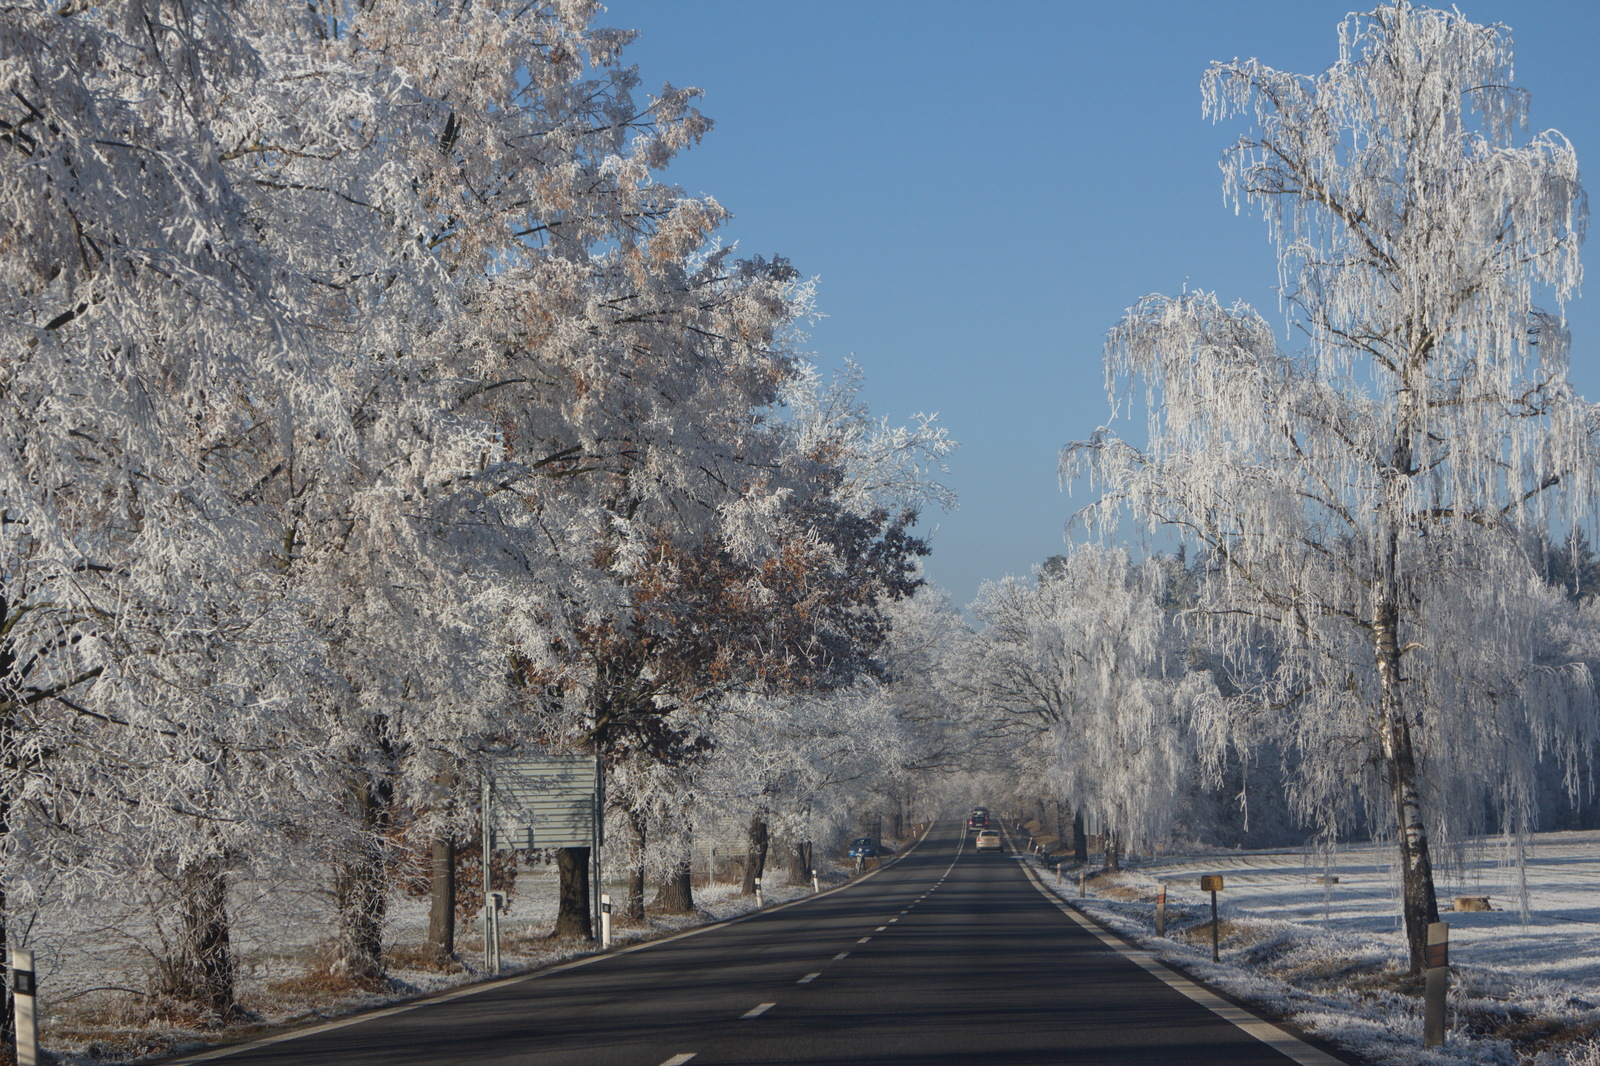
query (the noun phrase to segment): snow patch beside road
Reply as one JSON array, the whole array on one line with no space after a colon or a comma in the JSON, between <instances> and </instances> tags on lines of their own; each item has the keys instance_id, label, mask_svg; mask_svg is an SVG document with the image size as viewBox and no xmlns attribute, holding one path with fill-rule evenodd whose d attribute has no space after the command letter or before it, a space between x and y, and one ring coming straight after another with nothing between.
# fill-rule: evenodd
<instances>
[{"instance_id":1,"label":"snow patch beside road","mask_svg":"<svg viewBox=\"0 0 1600 1066\"><path fill-rule=\"evenodd\" d=\"M1207 984L1383 1066L1600 1066L1600 832L1536 834L1526 862L1528 914L1517 910L1519 872L1498 849L1485 847L1439 878L1438 892L1445 906L1456 895L1489 896L1495 911L1441 913L1451 926L1452 985L1447 1046L1423 1050L1420 983L1404 975L1405 945L1387 847L1375 844L1344 847L1327 859L1304 851L1214 852L1161 857L1130 864L1123 872L1090 877L1088 898L1079 900L1076 869L1059 886L1052 872L1041 871L1045 885L1112 929ZM1210 962L1209 896L1197 887L1202 874L1223 874L1221 963ZM1168 885L1167 938L1154 936L1154 900L1160 884Z\"/></svg>"}]
</instances>

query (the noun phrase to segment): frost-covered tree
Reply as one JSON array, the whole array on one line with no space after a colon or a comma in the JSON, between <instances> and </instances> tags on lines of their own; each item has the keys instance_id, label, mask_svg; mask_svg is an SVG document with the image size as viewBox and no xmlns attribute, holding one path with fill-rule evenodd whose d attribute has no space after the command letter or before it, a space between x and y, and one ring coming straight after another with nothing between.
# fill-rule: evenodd
<instances>
[{"instance_id":1,"label":"frost-covered tree","mask_svg":"<svg viewBox=\"0 0 1600 1066\"><path fill-rule=\"evenodd\" d=\"M314 350L296 351L295 269L264 244L259 222L227 173L230 101L248 101L266 67L234 5L157 3L65 8L23 4L0 14L4 94L0 124L0 583L6 603L0 705L5 705L2 856L7 880L52 876L79 891L152 872L196 889L185 900L222 899L206 876L245 839L259 848L262 827L285 816L316 778L317 759L283 762L290 750L312 750L296 702L320 691L318 649L272 565L278 532L258 507L256 452L238 446L286 421L303 421L330 439L338 433L336 410L315 400L325 385ZM170 987L224 1013L231 1005L230 965L216 915L200 904L166 973ZM87 828L117 847L83 848Z\"/></svg>"},{"instance_id":2,"label":"frost-covered tree","mask_svg":"<svg viewBox=\"0 0 1600 1066\"><path fill-rule=\"evenodd\" d=\"M1572 145L1552 131L1523 140L1528 96L1512 85L1509 31L1403 3L1346 20L1336 63L1314 77L1280 72L1254 60L1213 64L1202 80L1206 113L1218 121L1242 114L1252 126L1224 155L1225 188L1238 205L1260 209L1277 244L1283 298L1306 345L1298 354L1281 352L1270 327L1253 311L1198 293L1145 299L1109 334L1106 368L1114 402L1125 379L1143 379L1150 413L1148 447L1138 450L1105 431L1063 453L1066 475L1089 469L1108 493L1086 516L1109 521L1124 507L1144 523L1174 527L1203 546L1215 564L1201 588L1201 615L1247 691L1234 707L1298 755L1297 803L1335 829L1359 797L1368 810L1388 809L1396 832L1411 966L1422 965L1427 924L1437 918L1430 831L1459 839L1488 800L1510 831L1528 827L1528 770L1542 745L1575 755L1593 733L1592 686L1580 662L1538 654L1535 635L1551 614L1525 551L1529 535L1593 502L1596 414L1567 384L1567 339L1561 318L1537 309L1546 298L1558 309L1576 290L1586 207ZM1201 732L1216 739L1244 726L1238 717ZM1251 651L1273 647L1270 663Z\"/></svg>"},{"instance_id":3,"label":"frost-covered tree","mask_svg":"<svg viewBox=\"0 0 1600 1066\"><path fill-rule=\"evenodd\" d=\"M12 6L0 18L0 631L0 921L44 879L88 893L130 876L162 888L174 931L158 989L227 1014L233 997L228 880L251 860L319 871L335 915L333 971L358 982L381 981L390 849L402 828L445 846L472 828L451 787L476 781L484 756L533 744L594 746L614 724L627 750L671 771L699 749L691 711L730 691L843 687L867 668L886 631L881 604L914 586L916 480L950 445L926 419L907 433L872 424L846 389L811 413L794 325L810 311L811 287L785 260L741 259L714 239L728 213L659 179L660 171L710 127L684 88L645 98L620 55L631 35L595 25L600 6L587 0L471 4L121 0L107 4ZM688 772L663 792L693 792Z\"/></svg>"},{"instance_id":4,"label":"frost-covered tree","mask_svg":"<svg viewBox=\"0 0 1600 1066\"><path fill-rule=\"evenodd\" d=\"M1164 606L1166 571L1157 559L1134 566L1124 550L1079 545L1056 566L1037 568L1031 581L1011 578L985 584L971 610L985 626L975 642L983 703L995 713L1026 723L1014 732L1025 757L1029 748L1044 756L1044 776L1052 792L1069 802L1074 811L1095 814L1105 826L1108 860L1114 863L1120 847L1145 846L1165 840L1175 813L1175 799L1192 766L1192 738L1187 728L1187 705L1208 688L1205 678L1187 676L1182 635Z\"/></svg>"},{"instance_id":5,"label":"frost-covered tree","mask_svg":"<svg viewBox=\"0 0 1600 1066\"><path fill-rule=\"evenodd\" d=\"M361 5L161 4L8 9L0 20L5 41L4 182L4 542L7 750L58 752L47 773L24 757L10 782L38 796L71 780L65 752L90 771L105 748L150 772L94 779L131 809L184 790L189 811L273 810L291 797L281 766L323 774L307 793L338 799L288 813L297 838L323 841L341 921L339 969L366 980L381 968L384 843L394 810L429 806L443 781L495 744L530 733L507 715L511 652L581 679L583 669L551 652L572 626L631 609L618 583L669 524L677 544L758 522L736 512L764 433L754 409L772 402L790 359L773 338L808 292L784 263L740 262L706 244L725 211L650 178L707 127L683 89L635 102L636 74L615 59L629 35L591 26L594 3L477 4L448 10L400 1ZM212 833L161 833L141 814L147 838L220 873L239 851ZM214 757L216 748L254 753L253 773ZM159 773L164 758L180 759L190 777ZM274 759L264 735L295 738ZM42 827L61 812L41 804Z\"/></svg>"}]
</instances>

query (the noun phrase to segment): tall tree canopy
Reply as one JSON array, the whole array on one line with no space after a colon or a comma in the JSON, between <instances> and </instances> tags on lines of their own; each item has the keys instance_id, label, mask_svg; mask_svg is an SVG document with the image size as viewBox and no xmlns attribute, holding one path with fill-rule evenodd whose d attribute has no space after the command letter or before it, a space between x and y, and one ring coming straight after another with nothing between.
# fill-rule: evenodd
<instances>
[{"instance_id":1,"label":"tall tree canopy","mask_svg":"<svg viewBox=\"0 0 1600 1066\"><path fill-rule=\"evenodd\" d=\"M1403 3L1346 19L1335 64L1314 77L1280 72L1252 59L1213 64L1202 81L1206 114L1219 122L1241 116L1251 125L1222 159L1227 194L1262 214L1277 245L1282 294L1305 348L1287 354L1255 311L1201 293L1145 298L1109 335L1105 368L1115 401L1125 380L1144 380L1150 443L1141 451L1105 431L1063 452L1064 472L1091 471L1108 492L1087 516L1112 521L1123 506L1148 524L1173 526L1205 547L1216 564L1202 590L1202 615L1245 693L1235 709L1300 752L1299 801L1335 827L1359 799L1393 813L1403 877L1403 908L1413 967L1422 963L1427 923L1437 919L1429 832L1461 833L1487 797L1509 830L1527 827L1534 760L1549 745L1573 758L1593 738L1592 685L1581 663L1546 651L1559 608L1530 565L1530 537L1592 505L1599 413L1567 384L1567 336L1558 311L1580 282L1579 249L1588 217L1573 147L1554 131L1523 140L1528 94L1512 85L1509 31Z\"/></svg>"}]
</instances>

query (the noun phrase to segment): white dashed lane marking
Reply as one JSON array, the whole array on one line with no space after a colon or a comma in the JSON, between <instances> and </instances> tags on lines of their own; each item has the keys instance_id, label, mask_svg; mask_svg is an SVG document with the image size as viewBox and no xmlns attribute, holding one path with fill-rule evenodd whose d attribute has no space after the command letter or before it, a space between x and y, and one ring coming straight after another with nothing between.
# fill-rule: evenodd
<instances>
[{"instance_id":1,"label":"white dashed lane marking","mask_svg":"<svg viewBox=\"0 0 1600 1066\"><path fill-rule=\"evenodd\" d=\"M851 953L847 951L843 951L835 955L834 958L836 960L841 960L847 957Z\"/></svg>"},{"instance_id":2,"label":"white dashed lane marking","mask_svg":"<svg viewBox=\"0 0 1600 1066\"><path fill-rule=\"evenodd\" d=\"M857 943L860 944L869 942L873 938L870 936L866 936L858 939Z\"/></svg>"},{"instance_id":3,"label":"white dashed lane marking","mask_svg":"<svg viewBox=\"0 0 1600 1066\"><path fill-rule=\"evenodd\" d=\"M681 1066L696 1057L696 1053L680 1053L664 1061L660 1066Z\"/></svg>"},{"instance_id":4,"label":"white dashed lane marking","mask_svg":"<svg viewBox=\"0 0 1600 1066\"><path fill-rule=\"evenodd\" d=\"M884 926L880 926L875 928L874 932L881 932L886 930L886 925Z\"/></svg>"},{"instance_id":5,"label":"white dashed lane marking","mask_svg":"<svg viewBox=\"0 0 1600 1066\"><path fill-rule=\"evenodd\" d=\"M807 984L811 982L821 975L820 972L814 972L806 975L797 981L798 984Z\"/></svg>"},{"instance_id":6,"label":"white dashed lane marking","mask_svg":"<svg viewBox=\"0 0 1600 1066\"><path fill-rule=\"evenodd\" d=\"M758 1005L745 1013L741 1017L745 1019L758 1017L775 1006L775 1002L766 1002Z\"/></svg>"}]
</instances>

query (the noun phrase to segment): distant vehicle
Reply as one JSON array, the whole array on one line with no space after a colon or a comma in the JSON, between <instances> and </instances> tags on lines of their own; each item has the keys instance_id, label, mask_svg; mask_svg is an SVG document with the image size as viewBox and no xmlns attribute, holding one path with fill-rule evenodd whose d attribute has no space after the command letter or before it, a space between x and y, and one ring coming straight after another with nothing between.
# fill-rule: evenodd
<instances>
[{"instance_id":1,"label":"distant vehicle","mask_svg":"<svg viewBox=\"0 0 1600 1066\"><path fill-rule=\"evenodd\" d=\"M998 830L984 829L978 832L975 843L975 850L980 851L1003 851L1001 835Z\"/></svg>"},{"instance_id":2,"label":"distant vehicle","mask_svg":"<svg viewBox=\"0 0 1600 1066\"><path fill-rule=\"evenodd\" d=\"M974 807L970 813L967 825L969 830L978 830L989 827L990 822L988 809L984 807Z\"/></svg>"},{"instance_id":3,"label":"distant vehicle","mask_svg":"<svg viewBox=\"0 0 1600 1066\"><path fill-rule=\"evenodd\" d=\"M851 842L848 853L850 858L868 858L877 857L882 853L878 840L873 837L860 837Z\"/></svg>"}]
</instances>

